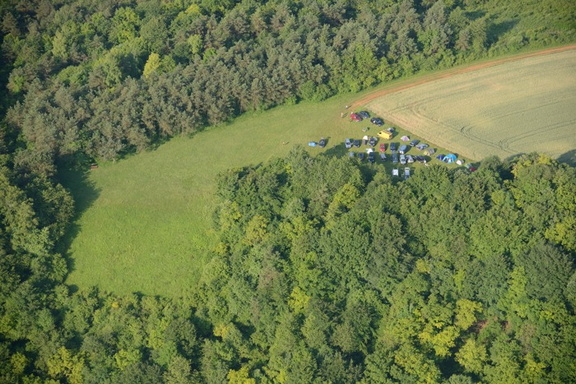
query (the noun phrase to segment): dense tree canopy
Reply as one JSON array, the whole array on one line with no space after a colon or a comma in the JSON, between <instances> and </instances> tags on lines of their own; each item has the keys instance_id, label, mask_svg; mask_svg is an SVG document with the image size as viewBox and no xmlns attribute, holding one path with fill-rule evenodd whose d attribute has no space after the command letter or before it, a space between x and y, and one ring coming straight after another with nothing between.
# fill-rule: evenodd
<instances>
[{"instance_id":1,"label":"dense tree canopy","mask_svg":"<svg viewBox=\"0 0 576 384\"><path fill-rule=\"evenodd\" d=\"M571 248L574 226L560 232L550 229L575 221L574 193L570 199L562 192L576 189L576 169L535 153L506 164L490 158L475 173L435 165L422 169L407 181L397 182L348 158L312 157L297 146L287 158L227 172L219 176L220 203L214 221L221 242L213 249L197 290L178 300L137 295L118 296L93 289L74 290L62 283L67 265L54 249L72 212L70 197L58 187L37 178L25 184L12 172L3 167L0 212L2 227L0 347L0 377L2 382L165 382L169 383L214 382L336 382L564 383L576 381L576 288L575 250ZM534 174L546 175L546 181L533 184Z\"/></svg>"},{"instance_id":2,"label":"dense tree canopy","mask_svg":"<svg viewBox=\"0 0 576 384\"><path fill-rule=\"evenodd\" d=\"M141 149L170 136L195 132L210 124L217 124L245 112L303 100L321 100L340 92L357 91L385 81L421 71L446 67L486 56L572 40L576 37L575 5L566 0L534 0L517 10L497 1L374 1L370 0L304 1L280 0L269 1L195 0L162 1L158 0L95 1L87 0L8 0L0 10L3 58L10 64L3 69L12 98L18 100L8 115L9 125L21 133L28 144L18 155L18 167L49 174L55 170L49 166L60 155L78 155L82 158L110 160ZM525 18L527 26L508 31ZM535 7L551 8L544 12L533 11ZM536 30L532 25L535 21L541 25ZM542 20L532 20L536 12Z\"/></svg>"},{"instance_id":3,"label":"dense tree canopy","mask_svg":"<svg viewBox=\"0 0 576 384\"><path fill-rule=\"evenodd\" d=\"M122 296L92 288L74 288L63 283L70 267L62 253L66 233L76 212L70 193L57 183L57 170L120 157L179 134L188 134L246 112L304 100L320 100L340 92L356 91L398 77L528 47L574 40L574 3L568 0L529 1L522 9L495 1L401 1L339 0L334 1L180 0L9 0L0 3L2 58L0 80L10 91L1 93L0 152L0 382L13 383L321 383L561 383L576 382L576 199L576 170L543 155L529 154L509 162L486 158L476 173L436 166L425 167L407 181L397 182L350 159L321 156L313 158L297 146L288 157L218 175L219 204L213 218L220 243L211 250L197 290L177 299L137 294ZM540 15L542 24L507 33L531 15ZM507 23L498 18L499 13L513 15Z\"/></svg>"}]
</instances>

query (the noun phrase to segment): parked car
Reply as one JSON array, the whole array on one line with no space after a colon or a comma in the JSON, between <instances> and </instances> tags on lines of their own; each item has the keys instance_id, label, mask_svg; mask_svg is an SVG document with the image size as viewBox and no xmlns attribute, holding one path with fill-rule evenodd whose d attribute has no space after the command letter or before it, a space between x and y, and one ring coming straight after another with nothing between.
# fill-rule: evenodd
<instances>
[{"instance_id":1,"label":"parked car","mask_svg":"<svg viewBox=\"0 0 576 384\"><path fill-rule=\"evenodd\" d=\"M419 155L414 157L415 160L422 163L426 162L426 158L423 156L422 156Z\"/></svg>"},{"instance_id":2,"label":"parked car","mask_svg":"<svg viewBox=\"0 0 576 384\"><path fill-rule=\"evenodd\" d=\"M325 147L327 142L325 138L321 138L318 143L318 145L322 148L324 148Z\"/></svg>"},{"instance_id":3,"label":"parked car","mask_svg":"<svg viewBox=\"0 0 576 384\"><path fill-rule=\"evenodd\" d=\"M357 156L361 161L364 159L365 155L363 152L359 152Z\"/></svg>"},{"instance_id":4,"label":"parked car","mask_svg":"<svg viewBox=\"0 0 576 384\"><path fill-rule=\"evenodd\" d=\"M387 158L386 154L385 154L383 151L380 155L382 161L385 161Z\"/></svg>"},{"instance_id":5,"label":"parked car","mask_svg":"<svg viewBox=\"0 0 576 384\"><path fill-rule=\"evenodd\" d=\"M410 155L406 155L407 164L408 163L414 163L414 158Z\"/></svg>"},{"instance_id":6,"label":"parked car","mask_svg":"<svg viewBox=\"0 0 576 384\"><path fill-rule=\"evenodd\" d=\"M359 114L355 113L351 113L350 116L351 120L354 121L359 122L363 120L363 119Z\"/></svg>"},{"instance_id":7,"label":"parked car","mask_svg":"<svg viewBox=\"0 0 576 384\"><path fill-rule=\"evenodd\" d=\"M464 166L471 172L473 172L477 170L477 168L470 163L468 163Z\"/></svg>"},{"instance_id":8,"label":"parked car","mask_svg":"<svg viewBox=\"0 0 576 384\"><path fill-rule=\"evenodd\" d=\"M361 143L362 142L358 139L357 139L353 141L353 146L356 147L360 147Z\"/></svg>"},{"instance_id":9,"label":"parked car","mask_svg":"<svg viewBox=\"0 0 576 384\"><path fill-rule=\"evenodd\" d=\"M410 142L410 146L413 147L417 145L419 145L417 144L421 141L417 139L415 139Z\"/></svg>"},{"instance_id":10,"label":"parked car","mask_svg":"<svg viewBox=\"0 0 576 384\"><path fill-rule=\"evenodd\" d=\"M398 148L398 144L393 142L394 143L390 143L390 150L392 151L396 151Z\"/></svg>"},{"instance_id":11,"label":"parked car","mask_svg":"<svg viewBox=\"0 0 576 384\"><path fill-rule=\"evenodd\" d=\"M368 154L368 160L370 163L374 163L375 161L375 152L371 152L369 153Z\"/></svg>"},{"instance_id":12,"label":"parked car","mask_svg":"<svg viewBox=\"0 0 576 384\"><path fill-rule=\"evenodd\" d=\"M401 145L399 149L399 153L402 154L406 153L408 149L408 146L406 145Z\"/></svg>"},{"instance_id":13,"label":"parked car","mask_svg":"<svg viewBox=\"0 0 576 384\"><path fill-rule=\"evenodd\" d=\"M346 138L345 141L345 146L348 150L349 149L352 147L352 139L348 138Z\"/></svg>"},{"instance_id":14,"label":"parked car","mask_svg":"<svg viewBox=\"0 0 576 384\"><path fill-rule=\"evenodd\" d=\"M381 138L389 140L390 139L393 137L393 132L391 132L387 130L380 130L382 131L378 132L378 136Z\"/></svg>"},{"instance_id":15,"label":"parked car","mask_svg":"<svg viewBox=\"0 0 576 384\"><path fill-rule=\"evenodd\" d=\"M379 148L380 152L385 152L386 150L386 145L385 143L381 143Z\"/></svg>"},{"instance_id":16,"label":"parked car","mask_svg":"<svg viewBox=\"0 0 576 384\"><path fill-rule=\"evenodd\" d=\"M366 111L360 111L356 113L358 114L358 115L362 117L362 119L366 119L370 118L370 114Z\"/></svg>"},{"instance_id":17,"label":"parked car","mask_svg":"<svg viewBox=\"0 0 576 384\"><path fill-rule=\"evenodd\" d=\"M410 176L410 167L405 167L404 170L404 178L405 180L409 178Z\"/></svg>"},{"instance_id":18,"label":"parked car","mask_svg":"<svg viewBox=\"0 0 576 384\"><path fill-rule=\"evenodd\" d=\"M377 138L375 137L370 137L369 141L369 145L373 147L377 144Z\"/></svg>"},{"instance_id":19,"label":"parked car","mask_svg":"<svg viewBox=\"0 0 576 384\"><path fill-rule=\"evenodd\" d=\"M355 157L355 152L351 151L349 151L348 154L348 156L352 158L353 157Z\"/></svg>"},{"instance_id":20,"label":"parked car","mask_svg":"<svg viewBox=\"0 0 576 384\"><path fill-rule=\"evenodd\" d=\"M372 124L376 125L377 126L382 126L384 125L384 121L380 118L377 118L375 117L370 120Z\"/></svg>"},{"instance_id":21,"label":"parked car","mask_svg":"<svg viewBox=\"0 0 576 384\"><path fill-rule=\"evenodd\" d=\"M406 163L406 156L402 154L400 156L400 164L405 165Z\"/></svg>"},{"instance_id":22,"label":"parked car","mask_svg":"<svg viewBox=\"0 0 576 384\"><path fill-rule=\"evenodd\" d=\"M416 144L416 148L422 151L429 147L429 145L425 143L421 143L417 145Z\"/></svg>"},{"instance_id":23,"label":"parked car","mask_svg":"<svg viewBox=\"0 0 576 384\"><path fill-rule=\"evenodd\" d=\"M364 135L366 136L363 136L363 143L364 145L368 145L369 138L368 135Z\"/></svg>"},{"instance_id":24,"label":"parked car","mask_svg":"<svg viewBox=\"0 0 576 384\"><path fill-rule=\"evenodd\" d=\"M397 164L399 159L398 156L399 155L395 152L393 153L392 154L392 160L393 164Z\"/></svg>"}]
</instances>

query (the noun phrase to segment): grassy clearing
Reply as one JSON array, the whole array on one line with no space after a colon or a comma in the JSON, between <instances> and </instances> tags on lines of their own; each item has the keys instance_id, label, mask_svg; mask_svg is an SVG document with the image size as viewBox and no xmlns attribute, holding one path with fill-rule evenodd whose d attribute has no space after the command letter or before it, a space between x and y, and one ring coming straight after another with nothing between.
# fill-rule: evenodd
<instances>
[{"instance_id":1,"label":"grassy clearing","mask_svg":"<svg viewBox=\"0 0 576 384\"><path fill-rule=\"evenodd\" d=\"M576 50L549 55L533 57L438 80L386 95L369 103L369 107L383 116L416 134L443 147L450 148L460 154L473 159L480 159L488 155L496 155L504 158L520 153L539 151L558 157L576 149L576 137L574 129L576 117Z\"/></svg>"},{"instance_id":2,"label":"grassy clearing","mask_svg":"<svg viewBox=\"0 0 576 384\"><path fill-rule=\"evenodd\" d=\"M362 105L347 110L343 107L376 91L371 90L361 94L339 96L322 103L305 103L293 106L282 106L266 112L246 115L227 125L212 128L190 138L182 137L176 138L152 151L148 151L118 162L105 164L92 171L85 180L71 175L64 183L72 189L82 213L70 234L69 256L72 262L72 270L67 282L72 285L85 286L95 285L105 290L121 293L138 292L155 295L180 296L193 289L206 261L207 250L215 244L215 234L211 227L211 216L216 202L214 176L225 169L260 163L275 157L285 156L293 146L326 137L329 145L324 149L307 147L312 154L325 153L338 156L348 156L342 142L346 137L361 138L364 134L361 129L370 126L368 122L353 123L346 117L341 119L341 114L366 108ZM450 138L451 131L430 135L426 128L419 131L412 124L402 124L415 132L410 133L400 128L394 142L405 134L450 148L458 142ZM368 110L385 112L389 110L377 103L367 105ZM389 173L393 166L388 162L375 164ZM405 79L380 88L386 89L408 83ZM366 133L375 135L377 130L374 126ZM440 153L449 152L438 147Z\"/></svg>"},{"instance_id":3,"label":"grassy clearing","mask_svg":"<svg viewBox=\"0 0 576 384\"><path fill-rule=\"evenodd\" d=\"M362 138L362 128L370 126L370 122L350 123L345 105L359 95L344 95L319 104L313 103L279 107L263 113L255 113L241 117L229 125L214 127L191 138L183 137L176 138L152 151L148 151L118 162L105 164L90 172L87 180L80 182L70 175L66 184L73 190L83 212L77 221L69 249L69 254L73 265L67 283L79 286L95 285L103 289L120 293L136 292L175 296L182 295L194 287L206 260L207 250L214 245L215 237L211 225L213 207L216 202L214 176L225 169L260 163L275 157L285 156L293 146L326 137L329 143L325 149L307 147L311 153L317 154L325 151L335 156L348 156L343 144L345 137ZM367 134L376 134L376 127L371 127ZM406 132L401 130L395 140ZM387 162L388 172L392 166ZM344 111L347 117L340 117Z\"/></svg>"},{"instance_id":4,"label":"grassy clearing","mask_svg":"<svg viewBox=\"0 0 576 384\"><path fill-rule=\"evenodd\" d=\"M123 293L138 291L148 294L179 295L193 287L199 276L206 257L206 250L212 246L215 240L211 225L215 189L214 176L225 169L259 163L272 158L286 155L293 145L319 139L322 135L329 138L329 148L349 134L350 122L339 117L347 98L343 96L320 104L307 104L280 107L265 113L256 113L238 119L228 126L214 127L191 138L176 138L154 150L114 163L105 164L90 172L87 182L92 186L87 187L70 177L66 184L74 191L80 206L86 208L77 221L69 249L73 270L68 279L69 284L81 286L96 285L103 289Z\"/></svg>"}]
</instances>

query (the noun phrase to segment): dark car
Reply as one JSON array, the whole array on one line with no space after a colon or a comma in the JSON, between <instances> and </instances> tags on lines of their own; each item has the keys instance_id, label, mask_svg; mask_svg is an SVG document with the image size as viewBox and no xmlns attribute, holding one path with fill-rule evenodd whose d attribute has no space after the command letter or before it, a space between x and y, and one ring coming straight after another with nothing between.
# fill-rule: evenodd
<instances>
[{"instance_id":1,"label":"dark car","mask_svg":"<svg viewBox=\"0 0 576 384\"><path fill-rule=\"evenodd\" d=\"M399 149L400 154L405 154L408 150L408 146L406 145L401 145Z\"/></svg>"},{"instance_id":2,"label":"dark car","mask_svg":"<svg viewBox=\"0 0 576 384\"><path fill-rule=\"evenodd\" d=\"M366 111L360 111L356 113L358 114L358 115L362 117L362 119L366 119L370 118L370 114Z\"/></svg>"},{"instance_id":3,"label":"dark car","mask_svg":"<svg viewBox=\"0 0 576 384\"><path fill-rule=\"evenodd\" d=\"M399 160L399 157L397 153L395 152L393 153L392 154L392 162L395 164L397 164Z\"/></svg>"},{"instance_id":4,"label":"dark car","mask_svg":"<svg viewBox=\"0 0 576 384\"><path fill-rule=\"evenodd\" d=\"M427 160L426 159L424 156L416 155L418 156L414 156L414 159L419 162L423 163Z\"/></svg>"},{"instance_id":5,"label":"dark car","mask_svg":"<svg viewBox=\"0 0 576 384\"><path fill-rule=\"evenodd\" d=\"M348 150L349 149L352 147L352 139L348 138L346 138L345 141L345 146Z\"/></svg>"},{"instance_id":6,"label":"dark car","mask_svg":"<svg viewBox=\"0 0 576 384\"><path fill-rule=\"evenodd\" d=\"M375 117L370 120L372 124L376 125L377 126L382 126L384 125L384 121L380 118L377 118Z\"/></svg>"},{"instance_id":7,"label":"dark car","mask_svg":"<svg viewBox=\"0 0 576 384\"><path fill-rule=\"evenodd\" d=\"M364 159L365 155L363 152L359 152L357 156L361 161Z\"/></svg>"},{"instance_id":8,"label":"dark car","mask_svg":"<svg viewBox=\"0 0 576 384\"><path fill-rule=\"evenodd\" d=\"M377 144L377 138L375 137L370 137L369 141L369 145L373 147Z\"/></svg>"},{"instance_id":9,"label":"dark car","mask_svg":"<svg viewBox=\"0 0 576 384\"><path fill-rule=\"evenodd\" d=\"M416 148L423 151L424 150L429 147L429 145L425 143L421 143L417 145L416 144Z\"/></svg>"},{"instance_id":10,"label":"dark car","mask_svg":"<svg viewBox=\"0 0 576 384\"><path fill-rule=\"evenodd\" d=\"M360 147L361 143L361 140L357 139L353 141L353 146L356 147Z\"/></svg>"},{"instance_id":11,"label":"dark car","mask_svg":"<svg viewBox=\"0 0 576 384\"><path fill-rule=\"evenodd\" d=\"M418 139L415 139L410 142L410 146L414 147L415 146L420 142Z\"/></svg>"},{"instance_id":12,"label":"dark car","mask_svg":"<svg viewBox=\"0 0 576 384\"><path fill-rule=\"evenodd\" d=\"M321 138L318 143L318 145L322 148L324 148L325 147L327 142L325 138Z\"/></svg>"},{"instance_id":13,"label":"dark car","mask_svg":"<svg viewBox=\"0 0 576 384\"><path fill-rule=\"evenodd\" d=\"M351 120L354 121L358 122L363 120L363 119L359 114L355 113L351 113L350 116Z\"/></svg>"},{"instance_id":14,"label":"dark car","mask_svg":"<svg viewBox=\"0 0 576 384\"><path fill-rule=\"evenodd\" d=\"M390 150L392 151L396 151L398 148L398 144L393 142L391 143L390 144Z\"/></svg>"},{"instance_id":15,"label":"dark car","mask_svg":"<svg viewBox=\"0 0 576 384\"><path fill-rule=\"evenodd\" d=\"M385 161L387 158L386 154L385 154L383 151L380 155L382 161Z\"/></svg>"},{"instance_id":16,"label":"dark car","mask_svg":"<svg viewBox=\"0 0 576 384\"><path fill-rule=\"evenodd\" d=\"M370 163L374 163L375 161L375 152L370 152L368 155L368 160Z\"/></svg>"}]
</instances>

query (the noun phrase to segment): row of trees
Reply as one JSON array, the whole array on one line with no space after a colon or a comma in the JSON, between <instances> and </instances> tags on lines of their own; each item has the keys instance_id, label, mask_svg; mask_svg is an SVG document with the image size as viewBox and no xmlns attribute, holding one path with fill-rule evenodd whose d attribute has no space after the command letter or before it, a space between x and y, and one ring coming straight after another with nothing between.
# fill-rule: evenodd
<instances>
[{"instance_id":1,"label":"row of trees","mask_svg":"<svg viewBox=\"0 0 576 384\"><path fill-rule=\"evenodd\" d=\"M8 121L12 127L23 135L29 146L18 155L18 166L38 172L54 172L48 165L61 155L78 155L95 159L110 160L141 149L177 134L190 134L208 125L221 123L246 111L270 108L275 105L303 100L321 100L337 93L360 90L382 82L424 70L436 69L502 52L514 51L524 47L567 41L573 37L573 3L558 9L561 18L545 22L537 32L516 31L506 33L517 20L499 21L499 14L512 12L499 2L421 1L302 1L280 0L269 2L250 0L242 1L188 0L165 2L159 0L98 2L83 0L50 2L44 0L12 1L2 9L3 55L10 63L8 87L19 102L11 109ZM557 7L557 0L546 0L545 5ZM521 16L531 18L533 12Z\"/></svg>"}]
</instances>

